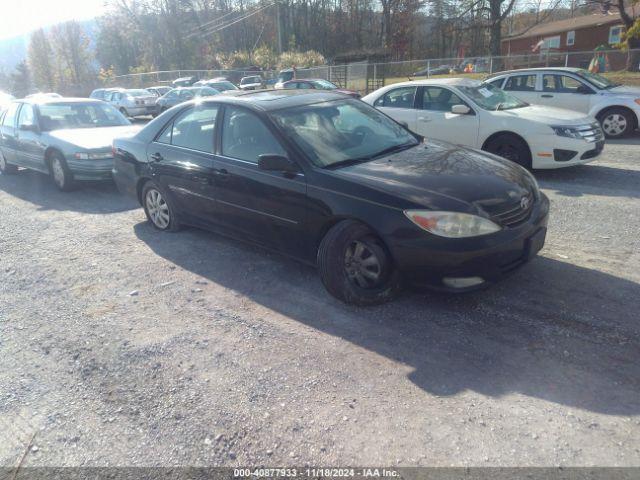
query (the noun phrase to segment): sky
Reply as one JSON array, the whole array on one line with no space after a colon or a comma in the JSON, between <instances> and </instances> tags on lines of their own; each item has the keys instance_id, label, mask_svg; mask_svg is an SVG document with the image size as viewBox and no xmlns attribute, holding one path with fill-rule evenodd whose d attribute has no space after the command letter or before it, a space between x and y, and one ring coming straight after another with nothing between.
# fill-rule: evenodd
<instances>
[{"instance_id":1,"label":"sky","mask_svg":"<svg viewBox=\"0 0 640 480\"><path fill-rule=\"evenodd\" d=\"M2 15L0 15L0 39L13 37L28 33L38 28L53 25L60 22L71 20L85 20L100 16L105 10L105 0L0 0Z\"/></svg>"}]
</instances>

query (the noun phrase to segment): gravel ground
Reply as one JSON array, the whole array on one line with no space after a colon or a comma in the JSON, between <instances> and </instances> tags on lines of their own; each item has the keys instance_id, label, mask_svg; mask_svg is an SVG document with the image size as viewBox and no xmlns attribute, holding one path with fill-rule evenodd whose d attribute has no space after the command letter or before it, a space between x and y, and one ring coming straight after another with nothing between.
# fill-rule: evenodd
<instances>
[{"instance_id":1,"label":"gravel ground","mask_svg":"<svg viewBox=\"0 0 640 480\"><path fill-rule=\"evenodd\" d=\"M146 224L142 210L109 185L88 185L73 193L58 193L45 177L28 171L0 180L0 465L15 466L32 440L23 465L88 466L165 465L400 465L405 466L640 465L640 176L639 139L608 144L604 156L589 166L536 174L552 205L548 243L539 257L506 281L483 292L463 295L407 293L391 304L365 309L346 306L327 295L314 270L273 254L192 228L173 235L158 233Z\"/></svg>"}]
</instances>

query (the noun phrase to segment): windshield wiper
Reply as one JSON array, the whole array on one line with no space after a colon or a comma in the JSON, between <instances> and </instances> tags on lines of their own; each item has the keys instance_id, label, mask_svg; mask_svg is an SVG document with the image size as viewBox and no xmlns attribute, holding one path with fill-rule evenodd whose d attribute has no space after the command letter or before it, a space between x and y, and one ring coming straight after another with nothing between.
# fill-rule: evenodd
<instances>
[{"instance_id":1,"label":"windshield wiper","mask_svg":"<svg viewBox=\"0 0 640 480\"><path fill-rule=\"evenodd\" d=\"M395 145L387 148L370 156L359 157L342 160L325 166L322 168L328 169L332 169L363 163L388 154L404 150L415 146L420 143L404 143L406 144Z\"/></svg>"}]
</instances>

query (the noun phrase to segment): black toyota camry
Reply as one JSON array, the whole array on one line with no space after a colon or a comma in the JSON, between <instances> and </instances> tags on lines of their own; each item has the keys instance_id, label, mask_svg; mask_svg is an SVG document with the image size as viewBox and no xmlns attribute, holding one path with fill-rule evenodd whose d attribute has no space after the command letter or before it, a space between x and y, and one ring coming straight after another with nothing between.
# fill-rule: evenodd
<instances>
[{"instance_id":1,"label":"black toyota camry","mask_svg":"<svg viewBox=\"0 0 640 480\"><path fill-rule=\"evenodd\" d=\"M484 152L422 139L369 105L339 93L277 90L240 93L188 102L166 111L133 137L114 140L114 178L121 189L137 197L152 225L160 230L175 231L183 224L205 228L265 246L316 266L329 293L346 302L363 305L379 303L391 298L403 283L457 291L474 289L495 281L530 260L544 245L549 204L531 174L516 164Z\"/></svg>"}]
</instances>

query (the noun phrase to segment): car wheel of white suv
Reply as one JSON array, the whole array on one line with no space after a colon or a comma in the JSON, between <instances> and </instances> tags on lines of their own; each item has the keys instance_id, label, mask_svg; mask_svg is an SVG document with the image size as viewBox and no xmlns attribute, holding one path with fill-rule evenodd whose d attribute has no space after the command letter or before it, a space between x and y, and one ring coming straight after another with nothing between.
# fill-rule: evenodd
<instances>
[{"instance_id":1,"label":"car wheel of white suv","mask_svg":"<svg viewBox=\"0 0 640 480\"><path fill-rule=\"evenodd\" d=\"M620 108L611 108L598 115L598 119L602 127L604 133L607 138L620 138L630 133L634 126L634 120L631 113L624 109Z\"/></svg>"}]
</instances>

